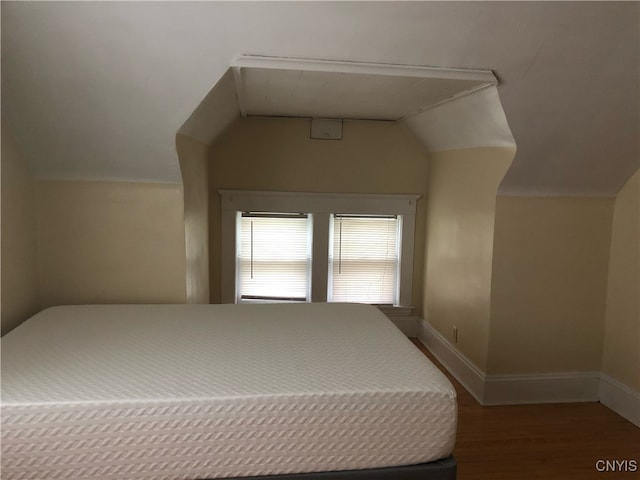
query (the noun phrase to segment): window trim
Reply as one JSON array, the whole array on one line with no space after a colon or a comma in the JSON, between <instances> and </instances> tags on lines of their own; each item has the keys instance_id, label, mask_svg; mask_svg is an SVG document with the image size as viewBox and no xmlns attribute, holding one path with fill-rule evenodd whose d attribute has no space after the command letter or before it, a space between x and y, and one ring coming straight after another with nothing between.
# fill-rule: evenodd
<instances>
[{"instance_id":1,"label":"window trim","mask_svg":"<svg viewBox=\"0 0 640 480\"><path fill-rule=\"evenodd\" d=\"M412 305L412 291L416 203L421 196L413 194L351 194L284 192L229 190L218 190L221 197L221 303L235 303L237 297L236 270L236 228L237 212L250 211L289 212L293 211L312 214L312 255L311 302L327 302L329 254L329 236L330 214L341 213L383 215L402 215L402 240L400 250L400 286L398 307L407 307Z\"/></svg>"}]
</instances>

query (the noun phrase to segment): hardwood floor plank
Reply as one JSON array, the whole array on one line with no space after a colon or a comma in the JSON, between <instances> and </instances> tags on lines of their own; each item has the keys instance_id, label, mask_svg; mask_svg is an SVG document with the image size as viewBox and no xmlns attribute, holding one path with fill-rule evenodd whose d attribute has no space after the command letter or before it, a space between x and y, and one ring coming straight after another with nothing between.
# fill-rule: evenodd
<instances>
[{"instance_id":1,"label":"hardwood floor plank","mask_svg":"<svg viewBox=\"0 0 640 480\"><path fill-rule=\"evenodd\" d=\"M411 339L418 348L446 374L456 389L458 396L458 429L456 445L453 452L458 462L458 480L542 479L547 480L585 479L614 480L640 479L640 429L599 403L578 403L498 406L483 407L452 377L418 339ZM636 461L636 471L599 472L595 464L600 460Z\"/></svg>"}]
</instances>

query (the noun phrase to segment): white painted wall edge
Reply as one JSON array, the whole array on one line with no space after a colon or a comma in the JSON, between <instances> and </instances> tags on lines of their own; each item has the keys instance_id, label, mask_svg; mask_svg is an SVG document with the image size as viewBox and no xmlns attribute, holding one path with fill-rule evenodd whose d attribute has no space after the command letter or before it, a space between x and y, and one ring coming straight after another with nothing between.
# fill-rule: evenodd
<instances>
[{"instance_id":1,"label":"white painted wall edge","mask_svg":"<svg viewBox=\"0 0 640 480\"><path fill-rule=\"evenodd\" d=\"M189 117L179 129L177 133L192 138L208 145L214 142L216 138L238 118L241 110L240 98L236 98L236 87L233 72L228 68L213 87L196 107Z\"/></svg>"},{"instance_id":2,"label":"white painted wall edge","mask_svg":"<svg viewBox=\"0 0 640 480\"><path fill-rule=\"evenodd\" d=\"M481 370L436 330L425 319L419 319L418 324L418 338L443 365L482 406L552 403L591 402L598 401L635 425L640 427L640 394L605 373L597 371L542 374L488 375Z\"/></svg>"}]
</instances>

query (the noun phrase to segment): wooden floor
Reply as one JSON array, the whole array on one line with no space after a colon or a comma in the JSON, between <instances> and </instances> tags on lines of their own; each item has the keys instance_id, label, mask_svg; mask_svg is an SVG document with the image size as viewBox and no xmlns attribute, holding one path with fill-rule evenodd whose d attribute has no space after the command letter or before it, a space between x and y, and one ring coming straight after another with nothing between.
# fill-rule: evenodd
<instances>
[{"instance_id":1,"label":"wooden floor","mask_svg":"<svg viewBox=\"0 0 640 480\"><path fill-rule=\"evenodd\" d=\"M482 407L475 400L437 361L417 338L412 341L448 376L457 390L459 415L457 440L454 455L458 463L458 480L538 479L553 480L578 479L582 480L595 479L605 480L640 479L640 429L599 403L585 403ZM597 460L635 460L638 469L634 472L597 472L596 465Z\"/></svg>"}]
</instances>

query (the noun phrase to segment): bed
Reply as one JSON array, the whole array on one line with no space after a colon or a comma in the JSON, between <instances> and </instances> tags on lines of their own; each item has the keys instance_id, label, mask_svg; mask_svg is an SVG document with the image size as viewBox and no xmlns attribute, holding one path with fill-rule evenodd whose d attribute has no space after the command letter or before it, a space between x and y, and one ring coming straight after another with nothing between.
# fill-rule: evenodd
<instances>
[{"instance_id":1,"label":"bed","mask_svg":"<svg viewBox=\"0 0 640 480\"><path fill-rule=\"evenodd\" d=\"M375 307L351 304L276 304L268 305L122 305L52 307L42 311L2 338L2 478L6 480L47 479L191 480L196 479L236 478L304 480L311 479L454 480L456 465L451 455L455 440L457 414L455 390L443 374Z\"/></svg>"}]
</instances>

